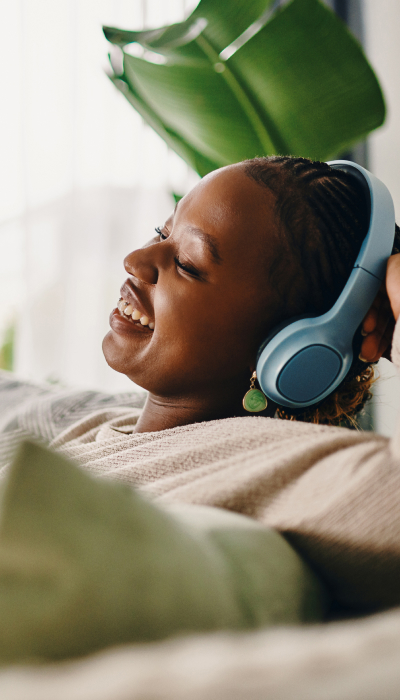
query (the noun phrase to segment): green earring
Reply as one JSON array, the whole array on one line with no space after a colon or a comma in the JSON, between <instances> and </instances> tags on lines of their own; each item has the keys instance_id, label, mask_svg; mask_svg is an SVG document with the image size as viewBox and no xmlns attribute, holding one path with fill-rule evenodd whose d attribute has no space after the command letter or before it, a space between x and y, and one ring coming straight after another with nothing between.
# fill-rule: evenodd
<instances>
[{"instance_id":1,"label":"green earring","mask_svg":"<svg viewBox=\"0 0 400 700\"><path fill-rule=\"evenodd\" d=\"M256 371L254 371L251 378L250 384L250 388L245 395L243 399L243 406L246 411L251 412L259 412L265 410L268 404L267 398L261 390L255 388L255 382L257 378Z\"/></svg>"}]
</instances>

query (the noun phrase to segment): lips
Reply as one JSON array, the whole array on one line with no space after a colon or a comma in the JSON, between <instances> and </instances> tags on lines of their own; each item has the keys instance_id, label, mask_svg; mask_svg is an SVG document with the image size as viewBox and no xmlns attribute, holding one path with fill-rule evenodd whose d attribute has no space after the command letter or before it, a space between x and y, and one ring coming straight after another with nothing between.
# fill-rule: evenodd
<instances>
[{"instance_id":1,"label":"lips","mask_svg":"<svg viewBox=\"0 0 400 700\"><path fill-rule=\"evenodd\" d=\"M147 325L143 325L139 322L134 322L131 317L126 316L115 307L111 313L109 322L112 329L119 334L121 333L125 335L128 334L128 335L140 333L147 335L151 337L154 331Z\"/></svg>"},{"instance_id":2,"label":"lips","mask_svg":"<svg viewBox=\"0 0 400 700\"><path fill-rule=\"evenodd\" d=\"M120 289L121 297L116 307L111 314L110 319L110 327L118 333L127 334L140 332L152 335L155 327L154 316L154 310L149 311L150 307L148 301L144 302L141 298L139 291L134 285L129 278Z\"/></svg>"}]
</instances>

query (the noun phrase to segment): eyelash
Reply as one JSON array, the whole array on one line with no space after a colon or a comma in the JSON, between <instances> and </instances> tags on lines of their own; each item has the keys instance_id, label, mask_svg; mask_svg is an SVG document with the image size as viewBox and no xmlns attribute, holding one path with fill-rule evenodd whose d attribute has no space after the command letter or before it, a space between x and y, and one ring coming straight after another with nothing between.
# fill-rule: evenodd
<instances>
[{"instance_id":1,"label":"eyelash","mask_svg":"<svg viewBox=\"0 0 400 700\"><path fill-rule=\"evenodd\" d=\"M178 257L175 257L174 260L175 264L180 268L189 274L194 277L199 277L199 275L195 269L187 266L180 261ZM160 236L161 241L164 241L169 237L162 233L160 227L156 227L155 229L156 233Z\"/></svg>"},{"instance_id":2,"label":"eyelash","mask_svg":"<svg viewBox=\"0 0 400 700\"><path fill-rule=\"evenodd\" d=\"M161 230L160 227L156 227L155 229L156 233L160 236L161 240L166 240L167 236L164 235Z\"/></svg>"}]
</instances>

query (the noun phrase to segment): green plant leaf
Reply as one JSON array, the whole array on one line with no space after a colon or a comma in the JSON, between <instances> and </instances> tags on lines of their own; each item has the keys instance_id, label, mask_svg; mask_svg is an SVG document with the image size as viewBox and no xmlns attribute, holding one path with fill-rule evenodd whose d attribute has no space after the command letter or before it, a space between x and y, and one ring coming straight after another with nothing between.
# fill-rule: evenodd
<instances>
[{"instance_id":1,"label":"green plant leaf","mask_svg":"<svg viewBox=\"0 0 400 700\"><path fill-rule=\"evenodd\" d=\"M131 90L139 94L154 113L158 113L164 124L181 136L184 142L218 165L217 167L241 160L248 157L248 153L261 153L265 148L252 127L247 116L229 87L211 67L207 66L195 68L181 64L165 65L156 65L126 54L124 63L125 67L124 77ZM269 139L266 146L269 151L273 150L273 144Z\"/></svg>"},{"instance_id":2,"label":"green plant leaf","mask_svg":"<svg viewBox=\"0 0 400 700\"><path fill-rule=\"evenodd\" d=\"M195 18L192 16L184 22L175 24L155 30L149 30L135 31L121 30L110 27L103 27L104 34L111 43L118 45L122 47L134 43L141 45L145 49L153 51L174 59L196 59L203 63L205 59L203 52L194 40L204 29L206 21L201 18Z\"/></svg>"},{"instance_id":3,"label":"green plant leaf","mask_svg":"<svg viewBox=\"0 0 400 700\"><path fill-rule=\"evenodd\" d=\"M112 77L113 81L137 110L174 150L202 175L215 168L247 158L276 153L302 155L323 161L360 139L383 122L385 113L383 97L377 80L360 47L340 20L319 0L294 0L279 11L271 13L272 0L233 0L228 4L217 0L202 0L186 22L154 30L132 32L104 28L109 40L120 45L137 41L144 49L164 55L164 65L131 55L124 51L124 75Z\"/></svg>"},{"instance_id":4,"label":"green plant leaf","mask_svg":"<svg viewBox=\"0 0 400 700\"><path fill-rule=\"evenodd\" d=\"M195 41L200 32L218 53L228 46L273 5L273 0L230 0L229 5L219 0L201 0L189 18L183 22L151 30L132 31L122 30L110 27L103 27L106 38L112 43L122 46L136 42L145 48L168 56L177 58L182 57L204 59L204 54Z\"/></svg>"},{"instance_id":5,"label":"green plant leaf","mask_svg":"<svg viewBox=\"0 0 400 700\"><path fill-rule=\"evenodd\" d=\"M232 70L246 86L253 99L258 105L261 114L265 112L284 137L287 153L323 160L329 159L382 124L386 113L382 93L378 82L359 45L338 18L317 0L295 0L282 11L228 61Z\"/></svg>"}]
</instances>

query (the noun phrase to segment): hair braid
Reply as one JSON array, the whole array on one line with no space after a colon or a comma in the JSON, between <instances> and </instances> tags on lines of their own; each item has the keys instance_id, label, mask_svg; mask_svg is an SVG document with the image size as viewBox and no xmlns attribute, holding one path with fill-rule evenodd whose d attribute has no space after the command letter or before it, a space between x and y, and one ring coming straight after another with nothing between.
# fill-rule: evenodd
<instances>
[{"instance_id":1,"label":"hair braid","mask_svg":"<svg viewBox=\"0 0 400 700\"><path fill-rule=\"evenodd\" d=\"M304 313L322 314L329 310L338 298L346 283L368 229L369 219L369 206L362 186L357 179L345 171L332 168L326 163L312 161L301 157L275 156L244 161L245 173L259 184L268 187L276 197L275 207L280 228L280 242L289 256L278 256L271 268L274 283L281 292L287 318ZM320 423L338 424L344 421L354 421L353 415L360 411L371 396L371 386L374 380L374 367L361 361L358 357L362 340L361 332L357 332L354 343L355 358L347 376L334 392L316 406L297 410L278 408L277 415L282 418ZM393 252L399 252L398 243L400 231L396 225L396 240Z\"/></svg>"}]
</instances>

